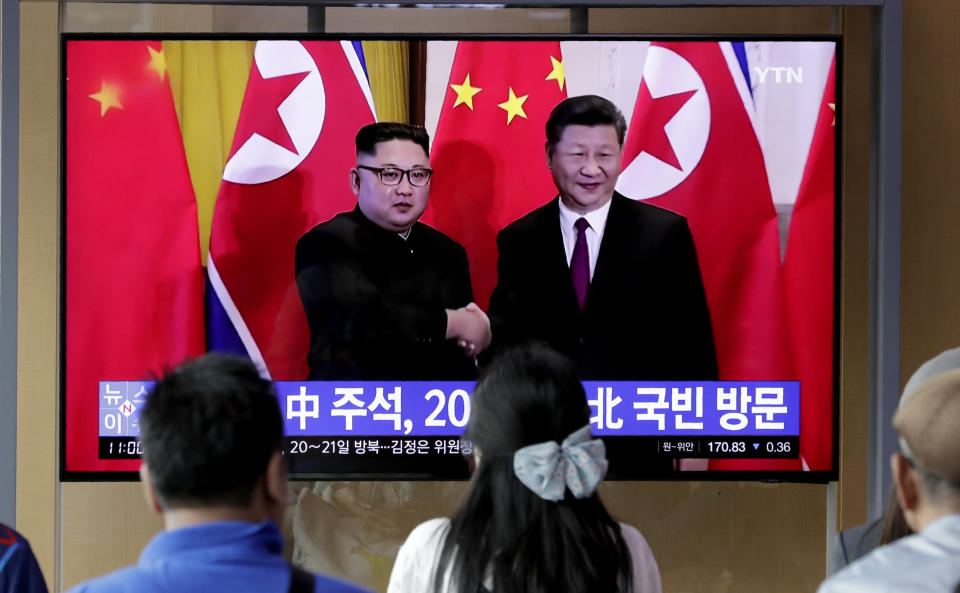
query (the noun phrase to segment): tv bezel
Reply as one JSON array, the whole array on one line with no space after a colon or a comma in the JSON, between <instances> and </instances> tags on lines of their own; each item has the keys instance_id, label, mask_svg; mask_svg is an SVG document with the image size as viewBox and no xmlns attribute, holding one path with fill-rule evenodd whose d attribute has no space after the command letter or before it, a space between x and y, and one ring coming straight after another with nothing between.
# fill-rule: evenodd
<instances>
[{"instance_id":1,"label":"tv bezel","mask_svg":"<svg viewBox=\"0 0 960 593\"><path fill-rule=\"evenodd\" d=\"M140 479L137 471L92 471L70 470L66 467L67 438L66 363L66 320L67 316L66 273L66 216L67 206L66 183L66 68L67 46L70 41L239 41L278 40L319 41L567 41L730 41L768 41L799 42L818 41L835 43L835 103L842 106L843 36L838 34L813 34L681 35L542 33L538 34L438 33L293 33L89 33L64 32L60 34L59 121L59 164L58 275L59 306L58 332L59 476L60 482L132 482ZM834 170L834 233L832 403L832 457L830 470L713 470L671 473L667 478L661 475L647 477L609 478L614 481L726 481L824 483L837 480L839 476L839 426L842 260L842 109L836 109ZM296 473L289 475L291 480L386 481L453 481L469 479L416 473L387 474L383 473Z\"/></svg>"}]
</instances>

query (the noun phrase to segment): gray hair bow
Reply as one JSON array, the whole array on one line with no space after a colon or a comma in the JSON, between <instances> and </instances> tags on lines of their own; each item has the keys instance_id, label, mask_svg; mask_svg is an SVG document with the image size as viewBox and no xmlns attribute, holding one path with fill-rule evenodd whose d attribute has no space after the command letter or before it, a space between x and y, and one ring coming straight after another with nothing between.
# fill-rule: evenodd
<instances>
[{"instance_id":1,"label":"gray hair bow","mask_svg":"<svg viewBox=\"0 0 960 593\"><path fill-rule=\"evenodd\" d=\"M605 445L601 439L591 439L590 426L587 425L570 434L559 446L554 440L527 446L517 450L514 455L514 473L525 486L545 500L556 501L563 500L566 487L578 499L590 496L606 474L608 463L605 457Z\"/></svg>"}]
</instances>

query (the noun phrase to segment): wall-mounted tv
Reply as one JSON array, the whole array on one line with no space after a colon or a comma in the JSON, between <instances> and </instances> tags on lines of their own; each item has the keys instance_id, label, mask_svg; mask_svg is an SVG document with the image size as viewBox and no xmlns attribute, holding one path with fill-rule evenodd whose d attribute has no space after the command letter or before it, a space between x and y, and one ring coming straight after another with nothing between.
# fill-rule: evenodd
<instances>
[{"instance_id":1,"label":"wall-mounted tv","mask_svg":"<svg viewBox=\"0 0 960 593\"><path fill-rule=\"evenodd\" d=\"M130 479L139 466L138 415L155 378L185 359L218 350L250 357L275 384L286 423L285 451L294 477L369 479L457 479L469 476L471 445L466 437L472 386L498 349L527 340L545 341L571 356L579 366L592 413L592 430L606 440L614 479L774 479L821 481L836 477L838 244L838 38L468 37L319 37L220 38L64 35L62 46L62 478L67 479ZM367 124L392 118L421 125L429 132L429 174L390 171L397 163L374 159L357 170L356 133ZM602 96L623 114L622 137L601 155L566 132L612 127L605 123L573 124L548 143L546 121L559 102L582 95ZM354 184L367 175L390 195L391 173L402 186L430 199L410 232L395 233L357 207ZM564 190L593 195L607 183L616 189L594 231L586 285L578 295L575 237L562 231ZM444 335L445 312L472 303L490 317L492 348L474 357Z\"/></svg>"}]
</instances>

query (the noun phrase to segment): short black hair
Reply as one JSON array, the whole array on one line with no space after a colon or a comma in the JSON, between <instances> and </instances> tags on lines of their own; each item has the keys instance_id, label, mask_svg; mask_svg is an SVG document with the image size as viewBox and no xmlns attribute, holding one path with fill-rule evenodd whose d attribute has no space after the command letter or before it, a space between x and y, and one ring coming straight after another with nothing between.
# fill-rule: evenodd
<instances>
[{"instance_id":1,"label":"short black hair","mask_svg":"<svg viewBox=\"0 0 960 593\"><path fill-rule=\"evenodd\" d=\"M158 381L147 397L139 419L143 455L159 502L165 508L217 506L245 507L251 505L255 483L265 472L273 454L282 448L283 420L272 383L262 378L251 361L240 357L211 353L181 365Z\"/></svg>"},{"instance_id":2,"label":"short black hair","mask_svg":"<svg viewBox=\"0 0 960 593\"><path fill-rule=\"evenodd\" d=\"M565 128L570 125L582 125L587 126L610 125L615 127L619 144L623 146L627 126L624 116L612 102L602 97L595 95L581 95L566 99L555 106L551 112L546 124L546 131L547 143L551 148L559 142Z\"/></svg>"},{"instance_id":3,"label":"short black hair","mask_svg":"<svg viewBox=\"0 0 960 593\"><path fill-rule=\"evenodd\" d=\"M361 127L355 138L357 154L375 155L376 145L382 142L398 139L411 141L422 147L425 153L429 156L429 137L425 128L397 122L378 122Z\"/></svg>"}]
</instances>

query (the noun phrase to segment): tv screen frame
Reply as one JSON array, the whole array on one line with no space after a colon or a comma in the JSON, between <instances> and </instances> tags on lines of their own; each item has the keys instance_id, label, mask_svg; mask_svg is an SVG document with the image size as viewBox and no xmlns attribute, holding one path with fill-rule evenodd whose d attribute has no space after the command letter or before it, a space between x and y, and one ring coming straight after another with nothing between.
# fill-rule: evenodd
<instances>
[{"instance_id":1,"label":"tv screen frame","mask_svg":"<svg viewBox=\"0 0 960 593\"><path fill-rule=\"evenodd\" d=\"M290 34L227 35L139 34L87 34L65 33L61 35L61 62L64 71L60 88L61 100L60 169L61 203L59 224L60 230L60 395L60 479L64 481L118 481L139 479L136 471L94 471L67 469L68 438L67 363L68 352L67 329L69 313L67 306L67 218L68 214L67 177L67 64L68 44L72 41L135 41L158 40L171 41L282 40L295 39L299 41L518 41L647 41L664 43L690 41L708 42L723 41L743 42L764 41L822 41L834 43L836 58L842 58L842 37L838 35L736 35L712 36L590 35L519 35L459 34L455 35L419 34L386 35ZM840 109L836 112L834 146L833 260L832 399L832 427L831 468L827 470L800 471L762 470L720 470L670 473L666 480L768 480L798 482L825 482L837 479L839 454L839 372L841 264L841 182L842 130ZM293 473L292 479L451 479L451 476L410 472L391 474L338 472L334 473ZM837 104L842 104L842 59L836 59L834 79ZM633 476L621 479L666 479L661 475L651 477ZM111 379L137 380L148 377L104 378ZM352 144L344 147L344 152L352 152ZM468 475L460 475L454 479L464 479Z\"/></svg>"}]
</instances>

